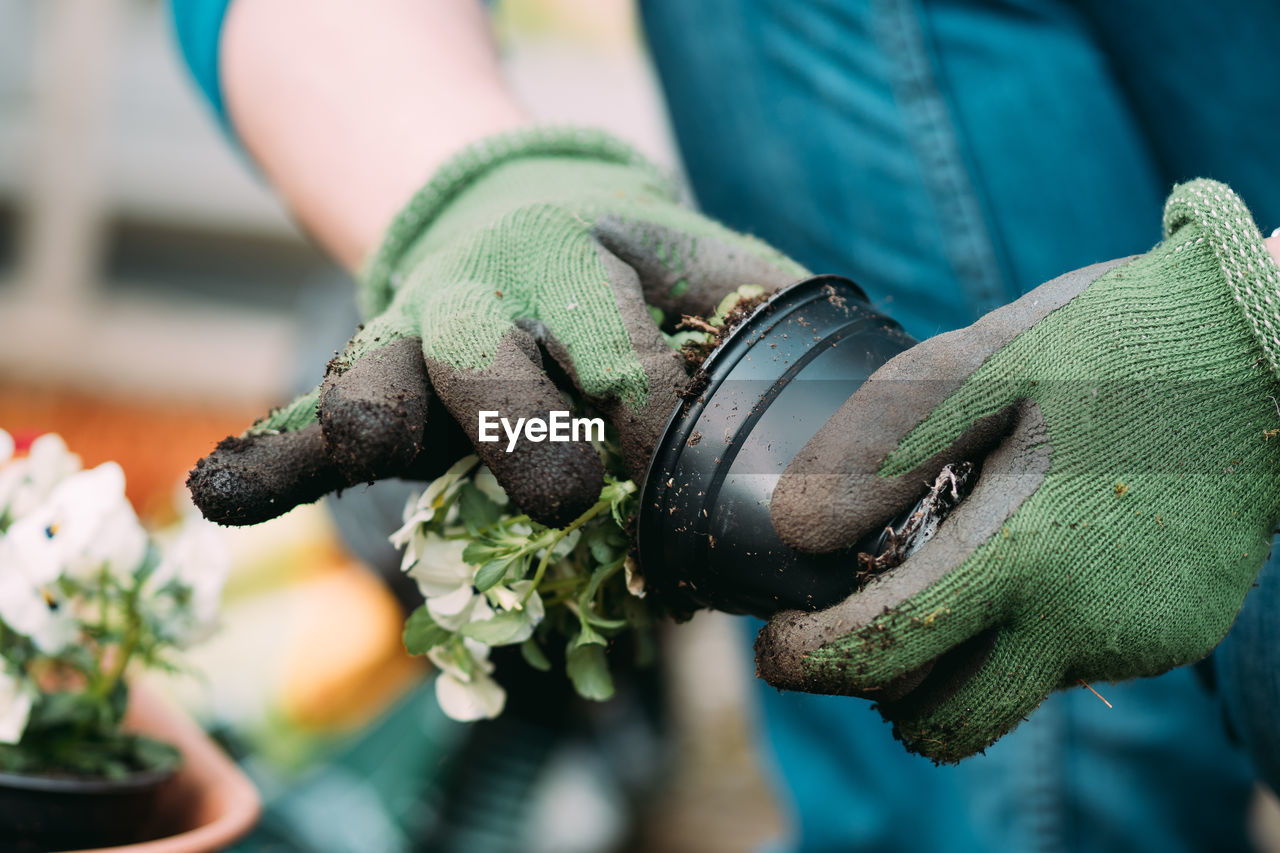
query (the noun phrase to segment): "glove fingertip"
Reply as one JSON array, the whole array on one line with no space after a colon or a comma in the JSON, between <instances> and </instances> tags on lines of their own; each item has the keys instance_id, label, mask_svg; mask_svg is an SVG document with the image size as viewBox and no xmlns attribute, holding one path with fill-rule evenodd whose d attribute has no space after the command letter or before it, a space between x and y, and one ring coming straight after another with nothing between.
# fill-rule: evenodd
<instances>
[{"instance_id":1,"label":"glove fingertip","mask_svg":"<svg viewBox=\"0 0 1280 853\"><path fill-rule=\"evenodd\" d=\"M816 689L804 660L809 650L803 639L803 622L806 615L798 611L787 611L776 616L763 626L758 633L754 645L757 676L776 688L809 692L827 692Z\"/></svg>"},{"instance_id":2,"label":"glove fingertip","mask_svg":"<svg viewBox=\"0 0 1280 853\"><path fill-rule=\"evenodd\" d=\"M858 538L863 518L850 511L848 496L856 489L851 488L850 478L831 473L800 473L789 471L783 474L773 492L770 503L770 518L780 539L789 546L805 553L825 553L845 547Z\"/></svg>"},{"instance_id":3,"label":"glove fingertip","mask_svg":"<svg viewBox=\"0 0 1280 853\"><path fill-rule=\"evenodd\" d=\"M419 338L400 338L364 355L342 370L331 370L322 386L319 415L326 451L348 482L355 483L400 474L408 469L422 450L429 395L428 382Z\"/></svg>"},{"instance_id":4,"label":"glove fingertip","mask_svg":"<svg viewBox=\"0 0 1280 853\"><path fill-rule=\"evenodd\" d=\"M315 425L293 433L231 436L221 441L212 453L198 461L186 480L193 501L207 519L223 525L237 526L255 524L278 516L300 504L314 501L324 494L345 485L339 473L326 459L319 427Z\"/></svg>"},{"instance_id":5,"label":"glove fingertip","mask_svg":"<svg viewBox=\"0 0 1280 853\"><path fill-rule=\"evenodd\" d=\"M521 507L534 521L555 528L564 527L589 510L599 498L604 484L604 466L598 454L591 445L583 443L526 444L512 453L482 453L486 463L517 506Z\"/></svg>"},{"instance_id":6,"label":"glove fingertip","mask_svg":"<svg viewBox=\"0 0 1280 853\"><path fill-rule=\"evenodd\" d=\"M531 359L527 349L533 340L525 331L512 326L499 341L490 365L480 369L464 369L429 357L426 363L434 395L443 404L512 500L535 521L553 527L563 527L594 506L603 487L604 465L590 438L567 440L548 433L553 413L567 413L565 399L546 373ZM535 422L544 428L539 436L532 435ZM487 436L481 437L481 419L486 421ZM492 418L501 419L501 428Z\"/></svg>"}]
</instances>

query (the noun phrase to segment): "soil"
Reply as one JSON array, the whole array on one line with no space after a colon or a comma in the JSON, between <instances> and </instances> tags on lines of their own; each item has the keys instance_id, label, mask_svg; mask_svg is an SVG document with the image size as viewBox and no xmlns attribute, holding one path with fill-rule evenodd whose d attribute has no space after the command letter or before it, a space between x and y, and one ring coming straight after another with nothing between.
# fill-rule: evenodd
<instances>
[{"instance_id":1,"label":"soil","mask_svg":"<svg viewBox=\"0 0 1280 853\"><path fill-rule=\"evenodd\" d=\"M684 314L675 329L705 332L709 337L705 342L689 341L680 350L688 365L694 372L694 381L696 382L702 364L714 349L739 325L774 294L767 292L756 296L740 299L726 315L720 325L713 325L703 318ZM687 388L685 394L686 400L690 395ZM695 397L700 391L691 394Z\"/></svg>"},{"instance_id":2,"label":"soil","mask_svg":"<svg viewBox=\"0 0 1280 853\"><path fill-rule=\"evenodd\" d=\"M756 296L740 299L726 315L720 325L713 325L704 318L684 314L676 326L677 330L698 331L709 335L705 341L687 341L680 350L691 373L689 381L678 394L685 411L690 403L700 400L709 382L709 375L702 369L702 365L710 355L728 336L732 331L773 295L770 291Z\"/></svg>"},{"instance_id":3,"label":"soil","mask_svg":"<svg viewBox=\"0 0 1280 853\"><path fill-rule=\"evenodd\" d=\"M974 465L969 462L958 462L945 465L926 494L903 521L896 526L889 525L873 545L873 552L858 552L857 557L858 588L862 587L875 576L899 565L933 536L944 519L968 494L974 483Z\"/></svg>"},{"instance_id":4,"label":"soil","mask_svg":"<svg viewBox=\"0 0 1280 853\"><path fill-rule=\"evenodd\" d=\"M250 450L255 443L255 438L252 434L240 435L242 436L229 435L218 442L215 449L220 451L231 452L242 452Z\"/></svg>"},{"instance_id":5,"label":"soil","mask_svg":"<svg viewBox=\"0 0 1280 853\"><path fill-rule=\"evenodd\" d=\"M682 414L687 410L688 404L694 401L701 401L703 392L707 389L710 379L709 373L699 367L694 371L685 387L677 393L683 404Z\"/></svg>"},{"instance_id":6,"label":"soil","mask_svg":"<svg viewBox=\"0 0 1280 853\"><path fill-rule=\"evenodd\" d=\"M215 452L199 460L189 473L187 483L194 501L206 518L224 525L247 525L267 520L300 503L310 502L347 484L326 454L319 424L313 424L300 430L275 434L250 434L228 437L219 442Z\"/></svg>"}]
</instances>

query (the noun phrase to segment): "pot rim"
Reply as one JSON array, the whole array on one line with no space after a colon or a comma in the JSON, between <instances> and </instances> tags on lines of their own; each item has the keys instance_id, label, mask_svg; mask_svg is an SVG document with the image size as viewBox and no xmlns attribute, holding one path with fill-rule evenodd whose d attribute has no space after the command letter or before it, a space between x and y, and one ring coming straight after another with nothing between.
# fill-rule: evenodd
<instances>
[{"instance_id":1,"label":"pot rim","mask_svg":"<svg viewBox=\"0 0 1280 853\"><path fill-rule=\"evenodd\" d=\"M732 357L731 369L742 355L736 351L743 345L743 339L754 332L766 331L755 328L757 319L763 314L773 312L780 302L811 301L814 291L835 282L851 288L867 302L865 292L853 281L843 276L831 274L821 274L802 279L778 289L743 318L708 355L690 378L690 384L699 376L706 376L709 380L704 394L711 392L718 384L715 372L722 368L719 362ZM703 406L694 401L682 399L673 409L665 423L646 466L639 497L642 506L646 490L651 484L682 421L692 426ZM752 342L747 342L745 346L749 349Z\"/></svg>"},{"instance_id":2,"label":"pot rim","mask_svg":"<svg viewBox=\"0 0 1280 853\"><path fill-rule=\"evenodd\" d=\"M670 502L673 485L668 477L679 469L691 445L689 440L726 382L762 341L770 340L777 330L809 305L825 301L834 294L862 305L874 315L864 291L850 280L837 274L812 276L777 290L728 332L695 373L689 387L699 389L696 398L685 398L674 407L654 447L639 490L636 529L636 555L646 580L676 612L689 612L706 607L732 612L760 614L777 610L778 595L751 592L746 588L731 598L698 588L691 580L665 564L702 560L706 547L715 547L707 525L711 523L704 491L685 499L687 505L678 511ZM771 384L736 429L748 431L785 385L824 349L811 344L804 347L770 380ZM698 448L703 461L693 466L710 478L704 486L708 493L718 493L719 482L743 447L735 438L713 439L708 447L721 449L711 471L707 447ZM826 335L843 335L847 322L835 325ZM678 521L685 525L681 533L670 532L670 527ZM664 544L673 534L677 544ZM674 489L677 496L687 483ZM712 544L701 544L704 537Z\"/></svg>"},{"instance_id":3,"label":"pot rim","mask_svg":"<svg viewBox=\"0 0 1280 853\"><path fill-rule=\"evenodd\" d=\"M0 788L6 788L63 794L83 794L140 792L158 786L174 776L179 768L175 767L164 770L140 770L120 779L101 777L56 776L0 771Z\"/></svg>"}]
</instances>

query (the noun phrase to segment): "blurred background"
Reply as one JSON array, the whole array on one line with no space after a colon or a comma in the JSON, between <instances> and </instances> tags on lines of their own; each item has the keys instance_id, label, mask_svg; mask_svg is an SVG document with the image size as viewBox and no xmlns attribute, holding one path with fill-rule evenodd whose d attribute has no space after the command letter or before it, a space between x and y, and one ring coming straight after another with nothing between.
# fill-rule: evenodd
<instances>
[{"instance_id":1,"label":"blurred background","mask_svg":"<svg viewBox=\"0 0 1280 853\"><path fill-rule=\"evenodd\" d=\"M89 466L114 458L126 470L130 497L144 518L161 524L185 510L184 472L218 440L317 380L329 355L350 332L349 320L318 309L352 286L296 229L207 111L179 58L163 0L0 0L0 426L21 437L56 430ZM223 737L262 787L269 808L263 831L244 850L412 850L433 821L459 821L482 834L457 847L501 849L503 815L475 815L441 791L459 786L459 763L480 761L471 731L440 716L423 684L426 668L401 650L401 607L378 576L349 553L323 507L304 507L274 522L225 533L235 561L220 634L194 654L197 676L163 685ZM671 631L659 688L666 709L659 721L631 727L598 712L590 736L563 736L540 755L539 802L522 813L550 849L748 850L780 832L779 814L759 772L743 697L752 670L732 619L706 614ZM493 5L500 46L514 84L541 117L605 125L674 170L673 151L628 0L507 0Z\"/></svg>"}]
</instances>

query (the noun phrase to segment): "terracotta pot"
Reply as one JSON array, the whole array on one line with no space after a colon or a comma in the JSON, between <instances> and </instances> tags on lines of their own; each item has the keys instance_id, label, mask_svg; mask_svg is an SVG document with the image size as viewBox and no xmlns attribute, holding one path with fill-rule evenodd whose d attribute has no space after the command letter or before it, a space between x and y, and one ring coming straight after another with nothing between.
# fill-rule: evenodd
<instances>
[{"instance_id":1,"label":"terracotta pot","mask_svg":"<svg viewBox=\"0 0 1280 853\"><path fill-rule=\"evenodd\" d=\"M177 773L164 782L158 791L152 835L156 840L74 853L200 853L224 849L249 831L260 814L260 798L252 783L189 716L153 693L135 686L125 722L127 728L174 745L182 754L182 764Z\"/></svg>"}]
</instances>

